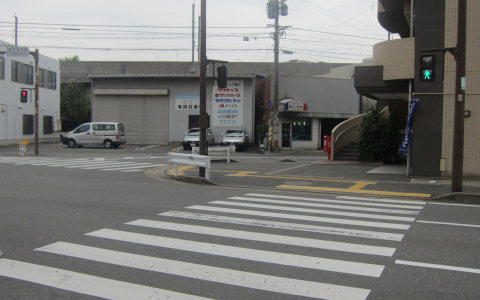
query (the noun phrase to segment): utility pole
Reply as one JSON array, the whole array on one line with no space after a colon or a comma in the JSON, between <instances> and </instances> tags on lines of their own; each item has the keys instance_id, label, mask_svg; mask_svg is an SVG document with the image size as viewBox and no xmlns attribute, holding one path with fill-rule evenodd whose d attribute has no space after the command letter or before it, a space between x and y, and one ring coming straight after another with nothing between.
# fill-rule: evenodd
<instances>
[{"instance_id":1,"label":"utility pole","mask_svg":"<svg viewBox=\"0 0 480 300\"><path fill-rule=\"evenodd\" d=\"M286 0L269 0L267 3L267 14L269 19L275 19L275 23L274 42L274 72L273 101L273 117L271 114L269 122L271 122L273 131L272 138L272 150L276 152L279 148L279 127L278 116L279 94L278 90L279 88L278 78L279 50L279 15L286 16L288 15L288 7L285 3ZM283 35L283 31L290 26L283 26L281 29Z\"/></svg>"},{"instance_id":2,"label":"utility pole","mask_svg":"<svg viewBox=\"0 0 480 300\"><path fill-rule=\"evenodd\" d=\"M458 0L457 38L456 55L455 105L454 112L454 127L453 144L452 167L452 175L451 192L454 193L463 191L463 174L464 152L464 147L465 99L465 86L462 87L462 81L465 82L466 66L466 32L467 5L466 0Z\"/></svg>"},{"instance_id":3,"label":"utility pole","mask_svg":"<svg viewBox=\"0 0 480 300\"><path fill-rule=\"evenodd\" d=\"M18 18L15 14L14 19L15 17L15 46L17 46L17 42L18 28Z\"/></svg>"},{"instance_id":4,"label":"utility pole","mask_svg":"<svg viewBox=\"0 0 480 300\"><path fill-rule=\"evenodd\" d=\"M190 73L195 73L195 61L194 57L195 49L195 4L192 4L192 61L190 69Z\"/></svg>"},{"instance_id":5,"label":"utility pole","mask_svg":"<svg viewBox=\"0 0 480 300\"><path fill-rule=\"evenodd\" d=\"M200 155L205 155L206 153L205 149L206 139L206 69L207 65L206 48L206 0L201 0L201 22L200 26L201 30L200 45L200 110L199 117L200 139L199 143L200 151ZM205 178L205 173L206 171L204 167L199 167L199 177Z\"/></svg>"},{"instance_id":6,"label":"utility pole","mask_svg":"<svg viewBox=\"0 0 480 300\"><path fill-rule=\"evenodd\" d=\"M274 9L275 22L274 45L274 89L273 96L274 100L273 103L274 107L273 116L273 144L272 148L275 153L279 148L279 138L278 109L279 102L278 91L278 70L279 48L279 0L275 0Z\"/></svg>"},{"instance_id":7,"label":"utility pole","mask_svg":"<svg viewBox=\"0 0 480 300\"><path fill-rule=\"evenodd\" d=\"M35 121L35 155L39 155L39 50L35 48Z\"/></svg>"}]
</instances>

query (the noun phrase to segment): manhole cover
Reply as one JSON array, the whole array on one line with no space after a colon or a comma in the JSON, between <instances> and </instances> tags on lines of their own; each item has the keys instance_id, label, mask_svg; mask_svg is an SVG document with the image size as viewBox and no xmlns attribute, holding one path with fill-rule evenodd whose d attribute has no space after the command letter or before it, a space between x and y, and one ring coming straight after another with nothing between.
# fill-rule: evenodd
<instances>
[{"instance_id":1,"label":"manhole cover","mask_svg":"<svg viewBox=\"0 0 480 300\"><path fill-rule=\"evenodd\" d=\"M286 185L290 185L305 186L311 185L313 183L301 181L294 181L292 182L285 182Z\"/></svg>"},{"instance_id":2,"label":"manhole cover","mask_svg":"<svg viewBox=\"0 0 480 300\"><path fill-rule=\"evenodd\" d=\"M281 162L296 162L294 160L286 159L284 160L278 161Z\"/></svg>"}]
</instances>

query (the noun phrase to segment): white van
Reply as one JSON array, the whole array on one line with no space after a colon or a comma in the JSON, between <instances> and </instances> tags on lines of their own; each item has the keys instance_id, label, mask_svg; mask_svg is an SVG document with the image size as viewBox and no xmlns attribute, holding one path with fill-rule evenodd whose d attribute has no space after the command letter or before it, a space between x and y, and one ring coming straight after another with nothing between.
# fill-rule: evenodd
<instances>
[{"instance_id":1,"label":"white van","mask_svg":"<svg viewBox=\"0 0 480 300\"><path fill-rule=\"evenodd\" d=\"M89 123L85 123L79 126L74 130L66 133L63 137L63 144L67 145L70 148L88 146L103 146L106 148L118 148L121 144L125 144L126 142L125 130L123 124L111 122L91 122Z\"/></svg>"}]
</instances>

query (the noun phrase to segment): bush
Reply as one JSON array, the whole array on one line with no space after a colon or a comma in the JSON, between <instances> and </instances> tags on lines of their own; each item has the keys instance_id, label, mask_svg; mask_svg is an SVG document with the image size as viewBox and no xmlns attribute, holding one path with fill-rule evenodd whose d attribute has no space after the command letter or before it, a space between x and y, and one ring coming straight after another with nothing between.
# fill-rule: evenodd
<instances>
[{"instance_id":1,"label":"bush","mask_svg":"<svg viewBox=\"0 0 480 300\"><path fill-rule=\"evenodd\" d=\"M268 125L264 124L260 124L256 126L256 128L257 138L259 142L259 144L263 143L263 140L266 134L268 129Z\"/></svg>"},{"instance_id":2,"label":"bush","mask_svg":"<svg viewBox=\"0 0 480 300\"><path fill-rule=\"evenodd\" d=\"M377 105L368 107L367 115L364 118L359 127L359 139L358 144L359 160L367 162L378 161L384 161L388 160L395 144L396 131L395 131L391 116L383 117L381 113L384 107Z\"/></svg>"}]
</instances>

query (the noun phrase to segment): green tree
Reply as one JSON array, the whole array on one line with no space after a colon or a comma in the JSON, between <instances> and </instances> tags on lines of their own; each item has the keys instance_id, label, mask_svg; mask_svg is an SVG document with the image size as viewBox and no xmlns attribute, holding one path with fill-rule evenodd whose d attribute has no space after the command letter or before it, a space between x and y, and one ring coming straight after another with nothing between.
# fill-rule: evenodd
<instances>
[{"instance_id":1,"label":"green tree","mask_svg":"<svg viewBox=\"0 0 480 300\"><path fill-rule=\"evenodd\" d=\"M80 61L79 58L79 56L77 55L75 55L71 57L66 57L62 59L63 58L59 58L60 61Z\"/></svg>"},{"instance_id":2,"label":"green tree","mask_svg":"<svg viewBox=\"0 0 480 300\"><path fill-rule=\"evenodd\" d=\"M263 142L263 140L267 132L268 128L269 127L265 124L260 124L256 126L257 138L259 142L259 144L262 144Z\"/></svg>"},{"instance_id":3,"label":"green tree","mask_svg":"<svg viewBox=\"0 0 480 300\"><path fill-rule=\"evenodd\" d=\"M358 130L359 134L358 146L359 160L368 162L375 161L384 161L388 159L395 144L396 133L391 116L383 116L382 112L385 107L378 105L368 107L367 113L360 125Z\"/></svg>"},{"instance_id":4,"label":"green tree","mask_svg":"<svg viewBox=\"0 0 480 300\"><path fill-rule=\"evenodd\" d=\"M60 107L61 117L66 118L71 120L74 125L79 125L83 123L91 121L91 115L90 102L85 93L84 86L82 83L70 82L61 84L60 95Z\"/></svg>"}]
</instances>

